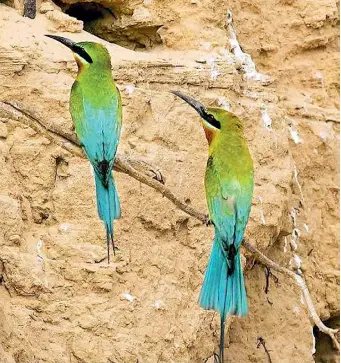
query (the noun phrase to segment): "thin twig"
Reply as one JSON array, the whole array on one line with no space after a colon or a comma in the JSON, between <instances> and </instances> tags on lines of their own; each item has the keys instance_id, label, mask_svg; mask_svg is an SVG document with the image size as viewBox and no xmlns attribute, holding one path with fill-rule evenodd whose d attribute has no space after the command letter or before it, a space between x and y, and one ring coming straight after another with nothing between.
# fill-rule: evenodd
<instances>
[{"instance_id":1,"label":"thin twig","mask_svg":"<svg viewBox=\"0 0 341 363\"><path fill-rule=\"evenodd\" d=\"M265 289L264 287L265 294L268 294L269 290L269 280L271 272L271 270L267 265L265 268L266 282Z\"/></svg>"},{"instance_id":2,"label":"thin twig","mask_svg":"<svg viewBox=\"0 0 341 363\"><path fill-rule=\"evenodd\" d=\"M265 294L267 294L269 293L270 283L270 278L272 277L275 283L277 284L279 283L279 279L272 273L271 269L267 266L265 266L265 270L266 282L264 290Z\"/></svg>"},{"instance_id":3,"label":"thin twig","mask_svg":"<svg viewBox=\"0 0 341 363\"><path fill-rule=\"evenodd\" d=\"M267 359L268 363L272 363L271 357L270 355L270 351L267 349L266 344L264 338L263 339L260 335L257 339L257 349L261 346L263 346L265 352L267 356Z\"/></svg>"},{"instance_id":4,"label":"thin twig","mask_svg":"<svg viewBox=\"0 0 341 363\"><path fill-rule=\"evenodd\" d=\"M314 321L315 325L319 328L320 331L330 336L333 342L336 349L340 350L340 345L335 336L336 333L338 333L338 330L329 328L322 322L315 309L310 293L306 284L303 278L297 273L286 268L281 266L275 262L271 260L260 251L254 246L248 242L244 240L243 245L247 250L254 254L257 259L265 265L293 279L297 286L299 286L302 291L308 310L310 318Z\"/></svg>"},{"instance_id":5,"label":"thin twig","mask_svg":"<svg viewBox=\"0 0 341 363\"><path fill-rule=\"evenodd\" d=\"M182 201L171 191L164 185L162 175L159 170L144 162L135 159L135 163L140 166L140 170L133 166L130 159L121 155L116 155L115 164L115 169L129 175L142 183L147 185L156 190L176 205L180 209L189 215L197 219L203 223L208 224L208 215L197 210ZM340 345L335 336L338 330L329 328L322 322L316 311L308 288L303 278L298 273L281 266L267 257L253 245L243 239L242 246L250 252L262 263L266 266L291 278L302 291L310 317L318 328L322 332L330 336L336 349L340 350ZM15 115L14 120L23 123L52 140L69 152L76 155L85 157L75 136L66 134L55 127L54 128L45 126L45 123L41 121L24 111L21 110L18 106L8 102L4 103L0 103L0 111L3 110L10 114L14 112L20 113ZM151 176L151 171L154 176Z\"/></svg>"}]
</instances>

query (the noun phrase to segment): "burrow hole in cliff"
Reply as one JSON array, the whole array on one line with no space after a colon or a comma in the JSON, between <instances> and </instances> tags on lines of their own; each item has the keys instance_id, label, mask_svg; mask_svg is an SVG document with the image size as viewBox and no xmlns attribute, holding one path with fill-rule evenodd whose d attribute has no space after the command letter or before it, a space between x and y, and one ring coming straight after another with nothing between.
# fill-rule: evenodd
<instances>
[{"instance_id":1,"label":"burrow hole in cliff","mask_svg":"<svg viewBox=\"0 0 341 363\"><path fill-rule=\"evenodd\" d=\"M316 363L335 363L339 362L339 355L338 351L334 348L331 340L329 336L319 331L319 330L315 325L313 331L315 339L315 350L314 359ZM340 329L340 316L336 316L324 321L324 324L330 328L336 329Z\"/></svg>"},{"instance_id":2,"label":"burrow hole in cliff","mask_svg":"<svg viewBox=\"0 0 341 363\"><path fill-rule=\"evenodd\" d=\"M63 3L61 0L53 0L55 4L59 6L64 13L79 20L83 21L84 25L84 30L89 32L105 40L133 50L144 50L152 48L158 44L162 43L158 30L163 26L160 24L155 24L151 21L138 21L134 20L132 15L122 14L118 8L114 7L108 7L96 2L81 2L70 4Z\"/></svg>"}]
</instances>

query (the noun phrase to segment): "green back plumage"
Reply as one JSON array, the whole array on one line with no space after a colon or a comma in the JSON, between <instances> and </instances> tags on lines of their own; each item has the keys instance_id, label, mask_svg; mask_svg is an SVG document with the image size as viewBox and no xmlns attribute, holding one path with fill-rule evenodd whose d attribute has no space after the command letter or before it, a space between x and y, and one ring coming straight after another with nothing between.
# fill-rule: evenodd
<instances>
[{"instance_id":1,"label":"green back plumage","mask_svg":"<svg viewBox=\"0 0 341 363\"><path fill-rule=\"evenodd\" d=\"M122 122L122 107L120 94L112 78L110 56L105 47L99 44L90 42L83 42L76 44L86 51L87 55L91 57L92 63L88 62L78 54L74 53L79 69L77 77L72 87L70 98L70 111L77 135L95 171L95 178L98 215L103 220L106 229L108 249L108 262L109 260L109 246L110 240L114 246L112 221L120 216L120 205L112 174L112 170L119 141Z\"/></svg>"},{"instance_id":2,"label":"green back plumage","mask_svg":"<svg viewBox=\"0 0 341 363\"><path fill-rule=\"evenodd\" d=\"M112 78L110 56L107 50L101 44L90 42L77 43L83 47L93 60L91 64L84 62L76 53L75 57L79 68L79 72L71 90L70 101L70 111L74 122L77 135L84 146L86 152L91 162L94 164L96 160L106 159L112 161L118 145L122 122L122 107L120 94Z\"/></svg>"},{"instance_id":3,"label":"green back plumage","mask_svg":"<svg viewBox=\"0 0 341 363\"><path fill-rule=\"evenodd\" d=\"M242 240L244 231L247 223L251 205L253 190L253 162L248 149L247 143L243 135L243 124L236 116L231 113L221 109L213 108L207 110L221 123L221 130L215 130L209 148L209 157L207 166L205 179L206 195L211 219L215 224L216 231L225 242L223 242L229 245L233 244L237 250Z\"/></svg>"},{"instance_id":4,"label":"green back plumage","mask_svg":"<svg viewBox=\"0 0 341 363\"><path fill-rule=\"evenodd\" d=\"M243 135L243 124L235 115L222 109L208 108L207 113L220 123L220 129L214 127L203 119L202 123L210 146L205 178L206 195L210 217L215 227L215 237L199 300L200 305L206 309L213 309L220 313L221 322L220 345L220 361L224 362L224 338L225 320L227 314L243 316L247 314L248 308L239 250L251 208L253 189L253 162L245 139Z\"/></svg>"},{"instance_id":5,"label":"green back plumage","mask_svg":"<svg viewBox=\"0 0 341 363\"><path fill-rule=\"evenodd\" d=\"M205 181L206 195L210 216L215 228L215 239L200 298L200 302L203 307L216 310L220 312L223 325L227 313L244 316L247 312L247 303L239 253L239 249L250 212L253 190L253 162L245 139L243 135L243 124L235 115L222 109L208 108L207 112L212 115L220 124L220 129L214 128L204 120L202 121L209 143L209 156L206 170Z\"/></svg>"},{"instance_id":6,"label":"green back plumage","mask_svg":"<svg viewBox=\"0 0 341 363\"><path fill-rule=\"evenodd\" d=\"M235 115L223 109L215 108L207 108L196 100L178 91L171 91L174 95L178 96L198 112L209 144L209 155L206 168L205 183L206 195L210 218L215 228L215 235L212 249L199 299L199 303L203 308L220 312L221 325L219 362L224 362L224 335L226 314L243 316L247 314L248 308L239 250L251 208L253 189L253 162L245 139L243 135L243 124Z\"/></svg>"}]
</instances>

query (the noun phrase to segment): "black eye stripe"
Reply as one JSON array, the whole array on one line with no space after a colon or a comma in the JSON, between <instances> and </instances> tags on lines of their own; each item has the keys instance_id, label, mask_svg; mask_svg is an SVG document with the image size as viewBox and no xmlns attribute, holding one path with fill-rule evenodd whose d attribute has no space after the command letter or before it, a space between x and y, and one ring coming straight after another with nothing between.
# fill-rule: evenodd
<instances>
[{"instance_id":1,"label":"black eye stripe","mask_svg":"<svg viewBox=\"0 0 341 363\"><path fill-rule=\"evenodd\" d=\"M214 116L206 112L204 114L204 118L209 124L218 129L221 129L221 125L219 121L214 118Z\"/></svg>"},{"instance_id":2,"label":"black eye stripe","mask_svg":"<svg viewBox=\"0 0 341 363\"><path fill-rule=\"evenodd\" d=\"M80 46L76 45L74 45L72 49L76 53L89 63L93 63L93 61L89 54Z\"/></svg>"}]
</instances>

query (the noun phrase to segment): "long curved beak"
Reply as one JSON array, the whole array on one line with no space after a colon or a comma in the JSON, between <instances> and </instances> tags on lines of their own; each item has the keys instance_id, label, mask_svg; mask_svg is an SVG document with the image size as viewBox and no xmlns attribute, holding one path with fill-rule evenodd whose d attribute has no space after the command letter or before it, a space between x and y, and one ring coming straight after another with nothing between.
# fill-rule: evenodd
<instances>
[{"instance_id":1,"label":"long curved beak","mask_svg":"<svg viewBox=\"0 0 341 363\"><path fill-rule=\"evenodd\" d=\"M76 43L76 42L70 40L66 38L60 36L50 35L46 34L45 36L55 40L61 43L69 48L74 51Z\"/></svg>"},{"instance_id":2,"label":"long curved beak","mask_svg":"<svg viewBox=\"0 0 341 363\"><path fill-rule=\"evenodd\" d=\"M81 46L77 43L66 38L60 36L50 35L44 35L61 43L72 50L73 52L77 54L82 58L88 63L93 63L93 61L91 57L82 46Z\"/></svg>"},{"instance_id":3,"label":"long curved beak","mask_svg":"<svg viewBox=\"0 0 341 363\"><path fill-rule=\"evenodd\" d=\"M222 128L220 123L213 115L209 113L201 103L190 97L185 95L178 91L170 91L174 94L182 99L197 111L201 117L203 119L214 128L218 129Z\"/></svg>"},{"instance_id":4,"label":"long curved beak","mask_svg":"<svg viewBox=\"0 0 341 363\"><path fill-rule=\"evenodd\" d=\"M205 108L201 103L190 97L185 95L182 93L178 91L172 91L170 92L179 97L187 103L197 111L201 117L205 119L207 115L207 112Z\"/></svg>"}]
</instances>

